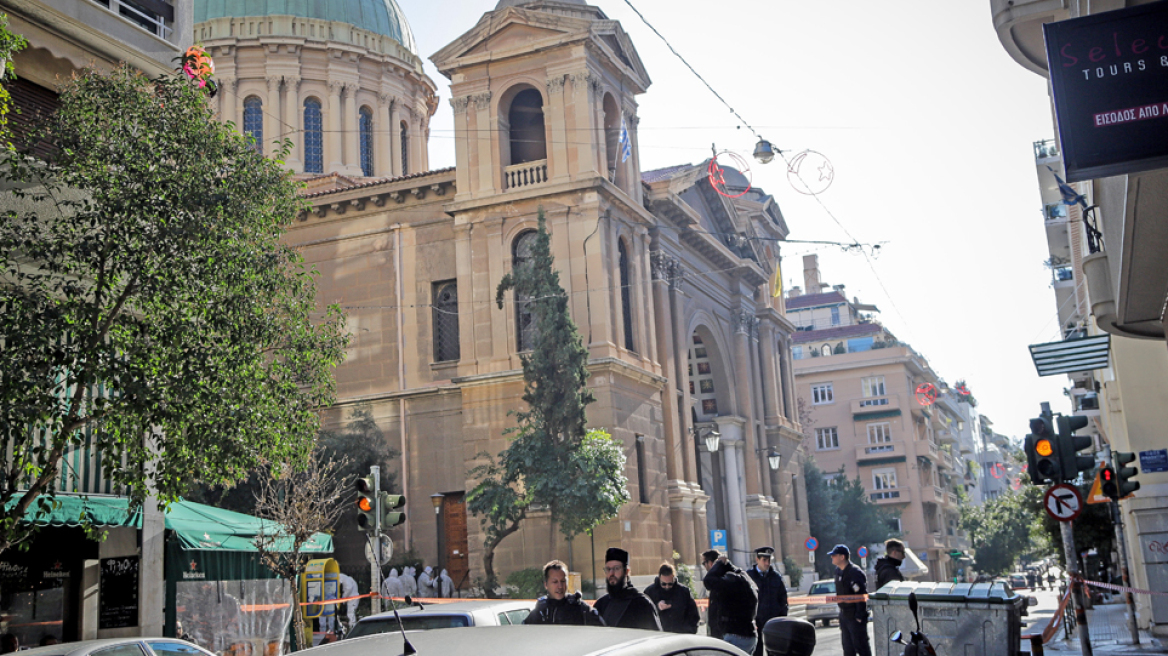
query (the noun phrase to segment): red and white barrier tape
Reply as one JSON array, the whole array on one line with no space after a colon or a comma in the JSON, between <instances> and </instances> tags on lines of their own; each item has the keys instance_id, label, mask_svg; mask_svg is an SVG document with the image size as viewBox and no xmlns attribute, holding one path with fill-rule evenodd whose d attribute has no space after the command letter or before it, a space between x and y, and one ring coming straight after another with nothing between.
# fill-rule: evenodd
<instances>
[{"instance_id":1,"label":"red and white barrier tape","mask_svg":"<svg viewBox=\"0 0 1168 656\"><path fill-rule=\"evenodd\" d=\"M1106 583L1088 580L1080 577L1074 577L1079 581L1092 587L1107 589L1120 592L1131 592L1135 594L1139 594L1155 596L1168 596L1168 592L1152 591L1133 588Z\"/></svg>"}]
</instances>

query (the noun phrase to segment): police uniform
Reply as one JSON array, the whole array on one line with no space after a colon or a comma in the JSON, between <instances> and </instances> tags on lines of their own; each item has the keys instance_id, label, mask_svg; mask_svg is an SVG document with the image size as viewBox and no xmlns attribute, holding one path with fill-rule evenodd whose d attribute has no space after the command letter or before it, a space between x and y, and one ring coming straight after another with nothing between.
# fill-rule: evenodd
<instances>
[{"instance_id":1,"label":"police uniform","mask_svg":"<svg viewBox=\"0 0 1168 656\"><path fill-rule=\"evenodd\" d=\"M844 656L871 656L870 644L867 631L868 612L865 601L838 602L842 647ZM857 568L849 561L844 568L837 568L834 579L837 596L867 595L867 578L864 572ZM842 555L850 557L850 551L845 545L838 545L832 550L831 555Z\"/></svg>"},{"instance_id":2,"label":"police uniform","mask_svg":"<svg viewBox=\"0 0 1168 656\"><path fill-rule=\"evenodd\" d=\"M763 547L755 550L756 559L760 557L766 557L771 561L771 565L764 574L756 565L745 571L757 588L758 603L755 619L755 625L760 637L754 652L755 656L762 656L764 650L761 638L763 628L770 619L788 616L788 596L784 581L774 566L774 549L770 547Z\"/></svg>"}]
</instances>

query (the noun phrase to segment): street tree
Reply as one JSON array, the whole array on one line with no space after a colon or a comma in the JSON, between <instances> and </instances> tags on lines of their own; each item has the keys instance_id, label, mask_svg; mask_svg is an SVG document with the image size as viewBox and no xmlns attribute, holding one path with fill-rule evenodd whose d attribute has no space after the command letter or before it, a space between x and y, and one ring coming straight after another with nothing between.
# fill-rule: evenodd
<instances>
[{"instance_id":1,"label":"street tree","mask_svg":"<svg viewBox=\"0 0 1168 656\"><path fill-rule=\"evenodd\" d=\"M483 564L486 577L486 593L493 596L498 585L494 564L495 551L503 540L518 530L534 506L546 507L563 535L569 539L613 517L629 499L622 446L602 430L586 429L585 407L595 399L588 387L587 352L568 310L567 298L553 265L545 217L541 209L531 257L504 276L497 289L497 304L503 308L507 291L513 291L514 302L525 303L536 325L533 350L521 356L525 385L522 399L528 408L514 413L518 424L506 431L512 442L496 457L488 453L478 454L482 462L468 473L477 483L467 497L469 511L480 516L485 535Z\"/></svg>"},{"instance_id":2,"label":"street tree","mask_svg":"<svg viewBox=\"0 0 1168 656\"><path fill-rule=\"evenodd\" d=\"M0 470L0 552L27 538L34 528L21 520L36 501L39 512L51 505L48 495L69 489L61 464L66 453L97 453L104 477L137 504L152 493L164 503L178 498L194 480L213 485L237 480L264 462L299 462L308 455L319 427L318 410L334 400L333 367L341 361L347 338L339 308L316 310L314 277L295 250L280 241L288 225L304 208L297 183L279 160L265 158L248 139L215 120L204 92L176 76L151 80L124 65L108 74L88 70L62 85L59 109L27 143L49 143L45 160L21 152L0 163L0 175L19 189L5 202L0 231L0 435L9 450Z\"/></svg>"},{"instance_id":3,"label":"street tree","mask_svg":"<svg viewBox=\"0 0 1168 656\"><path fill-rule=\"evenodd\" d=\"M961 508L961 525L969 534L971 547L975 553L975 569L995 577L1012 572L1019 557L1033 551L1046 543L1041 534L1042 524L1039 515L1045 514L1041 508L1041 498L1042 488L1026 485L1022 490L986 500L981 506L966 505Z\"/></svg>"},{"instance_id":4,"label":"street tree","mask_svg":"<svg viewBox=\"0 0 1168 656\"><path fill-rule=\"evenodd\" d=\"M878 543L897 535L891 526L899 513L881 507L871 502L859 478L847 479L842 467L836 475L829 479L817 466L813 458L804 460L804 478L807 491L809 526L811 534L816 537L818 543L815 567L821 576L830 577L834 570L828 553L837 544L846 544L853 552L860 546Z\"/></svg>"}]
</instances>

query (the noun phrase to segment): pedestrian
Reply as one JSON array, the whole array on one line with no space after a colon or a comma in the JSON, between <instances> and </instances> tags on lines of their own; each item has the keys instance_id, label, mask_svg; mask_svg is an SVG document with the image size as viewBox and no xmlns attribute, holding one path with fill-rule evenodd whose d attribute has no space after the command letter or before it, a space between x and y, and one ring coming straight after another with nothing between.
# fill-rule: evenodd
<instances>
[{"instance_id":1,"label":"pedestrian","mask_svg":"<svg viewBox=\"0 0 1168 656\"><path fill-rule=\"evenodd\" d=\"M604 568L608 593L597 601L594 607L602 617L606 626L625 628L634 628L661 631L662 628L656 607L651 600L632 585L628 563L629 557L628 553L622 549L613 547L606 551Z\"/></svg>"},{"instance_id":2,"label":"pedestrian","mask_svg":"<svg viewBox=\"0 0 1168 656\"><path fill-rule=\"evenodd\" d=\"M711 636L723 640L748 653L752 653L757 643L757 638L754 624L758 601L754 586L745 573L730 562L727 556L716 550L710 550L702 553L703 563L706 573L703 579L703 584L709 592L708 620Z\"/></svg>"},{"instance_id":3,"label":"pedestrian","mask_svg":"<svg viewBox=\"0 0 1168 656\"><path fill-rule=\"evenodd\" d=\"M539 598L535 607L524 620L524 625L549 624L605 626L598 612L582 601L579 593L567 594L567 565L561 561L553 559L543 567L543 580L547 595Z\"/></svg>"},{"instance_id":4,"label":"pedestrian","mask_svg":"<svg viewBox=\"0 0 1168 656\"><path fill-rule=\"evenodd\" d=\"M392 568L389 574L384 580L381 586L380 591L381 597L389 599L395 598L399 599L405 596L404 588L396 568Z\"/></svg>"},{"instance_id":5,"label":"pedestrian","mask_svg":"<svg viewBox=\"0 0 1168 656\"><path fill-rule=\"evenodd\" d=\"M446 569L442 569L438 579L439 583L439 591L442 598L453 598L455 590L453 581Z\"/></svg>"},{"instance_id":6,"label":"pedestrian","mask_svg":"<svg viewBox=\"0 0 1168 656\"><path fill-rule=\"evenodd\" d=\"M876 580L875 589L879 590L887 584L894 581L901 582L905 580L900 568L906 555L904 542L894 539L890 539L885 542L885 555L877 559L875 564Z\"/></svg>"},{"instance_id":7,"label":"pedestrian","mask_svg":"<svg viewBox=\"0 0 1168 656\"><path fill-rule=\"evenodd\" d=\"M433 598L437 596L434 586L435 580L433 574L433 570L431 566L426 566L418 578L418 596L422 598Z\"/></svg>"},{"instance_id":8,"label":"pedestrian","mask_svg":"<svg viewBox=\"0 0 1168 656\"><path fill-rule=\"evenodd\" d=\"M1036 577L1035 572L1031 570L1026 573L1026 578L1029 589L1035 589L1036 585Z\"/></svg>"},{"instance_id":9,"label":"pedestrian","mask_svg":"<svg viewBox=\"0 0 1168 656\"><path fill-rule=\"evenodd\" d=\"M351 630L356 623L357 619L356 614L360 600L353 597L359 596L359 589L356 579L342 572L339 576L339 582L341 590L341 598L352 598L345 603L346 614L348 621L347 628Z\"/></svg>"},{"instance_id":10,"label":"pedestrian","mask_svg":"<svg viewBox=\"0 0 1168 656\"><path fill-rule=\"evenodd\" d=\"M846 597L861 597L857 599L838 602L842 647L844 656L871 656L867 627L868 614L866 606L867 586L866 574L850 562L850 549L845 545L835 545L830 554L833 564L837 569L834 579L836 595Z\"/></svg>"},{"instance_id":11,"label":"pedestrian","mask_svg":"<svg viewBox=\"0 0 1168 656\"><path fill-rule=\"evenodd\" d=\"M755 626L760 637L765 624L771 619L788 615L788 597L786 587L781 575L772 567L775 549L766 545L755 550L756 564L746 572L756 587L758 600L755 618ZM758 639L754 651L754 656L762 656L764 652L763 641Z\"/></svg>"},{"instance_id":12,"label":"pedestrian","mask_svg":"<svg viewBox=\"0 0 1168 656\"><path fill-rule=\"evenodd\" d=\"M700 614L690 589L677 580L676 569L671 563L665 562L660 567L654 583L645 589L645 594L656 604L663 631L687 634L696 634L700 620Z\"/></svg>"}]
</instances>

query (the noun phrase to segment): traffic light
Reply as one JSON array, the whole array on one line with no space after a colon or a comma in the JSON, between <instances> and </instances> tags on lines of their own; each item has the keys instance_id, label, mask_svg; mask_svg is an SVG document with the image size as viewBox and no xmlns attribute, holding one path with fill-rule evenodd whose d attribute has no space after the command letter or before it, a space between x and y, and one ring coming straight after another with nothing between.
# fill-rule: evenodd
<instances>
[{"instance_id":1,"label":"traffic light","mask_svg":"<svg viewBox=\"0 0 1168 656\"><path fill-rule=\"evenodd\" d=\"M356 503L358 511L357 522L359 528L367 532L371 532L375 529L376 521L376 499L374 491L376 480L371 476L357 479L355 486L358 494Z\"/></svg>"},{"instance_id":2,"label":"traffic light","mask_svg":"<svg viewBox=\"0 0 1168 656\"><path fill-rule=\"evenodd\" d=\"M1102 494L1114 500L1118 500L1118 489L1116 473L1111 466L1103 466L1100 470L1099 475L1101 486L1101 490Z\"/></svg>"},{"instance_id":3,"label":"traffic light","mask_svg":"<svg viewBox=\"0 0 1168 656\"><path fill-rule=\"evenodd\" d=\"M1092 470L1095 466L1095 460L1093 456L1081 456L1077 453L1084 449L1092 447L1094 442L1090 436L1074 436L1075 431L1086 426L1089 418L1080 416L1059 416L1057 420L1058 428L1057 451L1061 460L1062 479L1055 482L1069 481L1077 478L1080 472Z\"/></svg>"},{"instance_id":4,"label":"traffic light","mask_svg":"<svg viewBox=\"0 0 1168 656\"><path fill-rule=\"evenodd\" d=\"M1133 462L1136 458L1136 454L1131 452L1113 452L1113 456L1115 465L1115 472L1117 495L1111 498L1118 499L1123 499L1140 489L1140 482L1132 480L1139 472L1137 468L1126 466Z\"/></svg>"},{"instance_id":5,"label":"traffic light","mask_svg":"<svg viewBox=\"0 0 1168 656\"><path fill-rule=\"evenodd\" d=\"M386 492L380 493L382 518L381 529L384 530L402 524L406 519L406 514L404 511L400 512L395 512L396 509L404 507L406 500L405 495L392 495Z\"/></svg>"},{"instance_id":6,"label":"traffic light","mask_svg":"<svg viewBox=\"0 0 1168 656\"><path fill-rule=\"evenodd\" d=\"M1039 417L1030 420L1030 426L1031 434L1026 436L1024 446L1028 462L1027 471L1033 484L1042 485L1048 480L1057 483L1062 482L1063 478L1062 462L1055 446L1055 437L1053 433L1053 427L1048 417Z\"/></svg>"}]
</instances>

